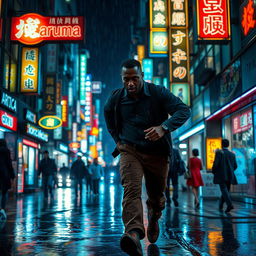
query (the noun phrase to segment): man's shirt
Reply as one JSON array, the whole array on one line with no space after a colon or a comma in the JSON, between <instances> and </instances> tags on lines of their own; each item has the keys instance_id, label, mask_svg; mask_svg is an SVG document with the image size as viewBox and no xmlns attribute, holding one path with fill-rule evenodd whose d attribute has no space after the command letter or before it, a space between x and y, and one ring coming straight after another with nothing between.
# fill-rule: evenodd
<instances>
[{"instance_id":1,"label":"man's shirt","mask_svg":"<svg viewBox=\"0 0 256 256\"><path fill-rule=\"evenodd\" d=\"M146 153L154 153L165 154L168 150L168 144L163 138L156 142L152 142L145 138L145 130L153 126L151 116L150 110L151 108L150 104L151 104L150 98L151 96L146 85L144 85L141 93L138 99L132 98L128 95L126 89L124 94L121 99L121 107L120 111L121 113L122 127L119 136L121 143L136 145L139 150Z\"/></svg>"}]
</instances>

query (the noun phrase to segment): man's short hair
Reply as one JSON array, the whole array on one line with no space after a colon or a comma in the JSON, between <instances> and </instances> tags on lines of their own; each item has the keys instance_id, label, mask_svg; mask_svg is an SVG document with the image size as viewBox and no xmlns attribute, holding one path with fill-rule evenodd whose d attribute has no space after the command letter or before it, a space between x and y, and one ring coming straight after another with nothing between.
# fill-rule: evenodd
<instances>
[{"instance_id":1,"label":"man's short hair","mask_svg":"<svg viewBox=\"0 0 256 256\"><path fill-rule=\"evenodd\" d=\"M142 70L140 62L134 59L129 59L125 61L124 61L121 66L121 68L132 68L137 67L142 73Z\"/></svg>"},{"instance_id":2,"label":"man's short hair","mask_svg":"<svg viewBox=\"0 0 256 256\"><path fill-rule=\"evenodd\" d=\"M222 139L222 147L225 148L229 147L229 140L227 139Z\"/></svg>"},{"instance_id":3,"label":"man's short hair","mask_svg":"<svg viewBox=\"0 0 256 256\"><path fill-rule=\"evenodd\" d=\"M47 154L48 154L50 153L46 150L42 153Z\"/></svg>"}]
</instances>

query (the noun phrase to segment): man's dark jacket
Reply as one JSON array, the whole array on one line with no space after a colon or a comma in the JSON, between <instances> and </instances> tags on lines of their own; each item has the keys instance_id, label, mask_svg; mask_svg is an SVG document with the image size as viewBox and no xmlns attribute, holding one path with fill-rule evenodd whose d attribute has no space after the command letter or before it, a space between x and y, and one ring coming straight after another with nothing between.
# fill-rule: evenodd
<instances>
[{"instance_id":1,"label":"man's dark jacket","mask_svg":"<svg viewBox=\"0 0 256 256\"><path fill-rule=\"evenodd\" d=\"M163 124L167 126L170 132L174 131L182 125L190 116L190 109L179 98L175 96L168 90L164 87L145 82L143 86L147 85L151 95L150 100L150 111L152 119L152 126L158 126ZM121 122L120 111L121 99L124 94L125 88L120 88L113 91L112 94L106 103L104 109L105 120L107 125L108 130L111 135L117 144L119 140L120 142L119 135L122 126ZM171 134L167 133L164 137L169 145L170 150L172 147L171 138ZM115 158L119 153L116 148L112 154ZM168 114L172 116L168 120ZM167 108L168 103L168 110Z\"/></svg>"},{"instance_id":2,"label":"man's dark jacket","mask_svg":"<svg viewBox=\"0 0 256 256\"><path fill-rule=\"evenodd\" d=\"M78 160L74 161L71 167L71 177L77 179L83 179L85 176L87 172L88 174L88 169L86 168L85 163L80 159L76 159Z\"/></svg>"},{"instance_id":3,"label":"man's dark jacket","mask_svg":"<svg viewBox=\"0 0 256 256\"><path fill-rule=\"evenodd\" d=\"M38 175L40 175L42 173L43 176L47 176L54 175L57 173L57 169L54 159L49 158L45 158L41 160L39 166L39 170Z\"/></svg>"},{"instance_id":4,"label":"man's dark jacket","mask_svg":"<svg viewBox=\"0 0 256 256\"><path fill-rule=\"evenodd\" d=\"M234 153L225 148L222 150L217 150L215 157L214 163L213 164L212 171L214 175L214 184L218 184L229 183L235 185L237 184L237 180L235 175L234 172L236 170L237 166L236 158Z\"/></svg>"},{"instance_id":5,"label":"man's dark jacket","mask_svg":"<svg viewBox=\"0 0 256 256\"><path fill-rule=\"evenodd\" d=\"M13 169L12 162L9 149L6 147L0 147L0 191L2 191L4 192L11 188L11 180L15 178L14 170Z\"/></svg>"}]
</instances>

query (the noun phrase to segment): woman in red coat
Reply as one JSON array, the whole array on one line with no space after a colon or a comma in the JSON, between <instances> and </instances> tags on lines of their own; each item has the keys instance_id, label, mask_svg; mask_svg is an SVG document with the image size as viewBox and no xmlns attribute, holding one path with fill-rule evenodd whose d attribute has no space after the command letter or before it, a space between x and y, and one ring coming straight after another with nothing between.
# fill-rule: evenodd
<instances>
[{"instance_id":1,"label":"woman in red coat","mask_svg":"<svg viewBox=\"0 0 256 256\"><path fill-rule=\"evenodd\" d=\"M199 154L199 153L198 149L193 149L192 151L193 157L190 158L188 167L190 171L192 177L187 180L187 184L188 186L192 186L192 190L195 198L195 205L197 209L199 207L198 190L199 187L204 185L200 171L201 169L202 171L202 163L200 159L198 158Z\"/></svg>"}]
</instances>

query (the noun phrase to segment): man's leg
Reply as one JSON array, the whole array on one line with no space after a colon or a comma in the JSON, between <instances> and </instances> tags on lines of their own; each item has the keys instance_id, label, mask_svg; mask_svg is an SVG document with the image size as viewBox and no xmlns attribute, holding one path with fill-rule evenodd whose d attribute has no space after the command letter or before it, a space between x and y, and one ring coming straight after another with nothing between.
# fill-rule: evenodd
<instances>
[{"instance_id":1,"label":"man's leg","mask_svg":"<svg viewBox=\"0 0 256 256\"><path fill-rule=\"evenodd\" d=\"M4 209L5 209L6 205L7 197L8 190L3 190L5 191L0 191L1 208Z\"/></svg>"},{"instance_id":2,"label":"man's leg","mask_svg":"<svg viewBox=\"0 0 256 256\"><path fill-rule=\"evenodd\" d=\"M220 184L219 184L222 195L222 196L224 199L228 207L231 207L232 205L231 199L228 191L227 185L224 183Z\"/></svg>"},{"instance_id":3,"label":"man's leg","mask_svg":"<svg viewBox=\"0 0 256 256\"><path fill-rule=\"evenodd\" d=\"M125 234L121 237L120 244L121 249L125 252L130 255L143 255L140 240L145 237L145 231L143 221L143 208L141 198L143 170L140 160L141 160L135 150L129 146L125 145L121 145L123 150L121 153L120 162L120 167L121 183L124 189L123 199L122 203L123 209L122 216L123 222L125 226Z\"/></svg>"},{"instance_id":4,"label":"man's leg","mask_svg":"<svg viewBox=\"0 0 256 256\"><path fill-rule=\"evenodd\" d=\"M145 156L143 159L143 163L144 171L146 186L148 197L147 203L148 209L148 219L149 223L148 225L147 234L148 240L152 243L156 242L158 238L159 234L159 230L158 219L162 216L162 211L165 207L165 198L164 193L166 189L167 178L169 165L169 161L167 156L154 156Z\"/></svg>"},{"instance_id":5,"label":"man's leg","mask_svg":"<svg viewBox=\"0 0 256 256\"><path fill-rule=\"evenodd\" d=\"M74 180L75 191L75 195L78 196L78 181L76 177Z\"/></svg>"},{"instance_id":6,"label":"man's leg","mask_svg":"<svg viewBox=\"0 0 256 256\"><path fill-rule=\"evenodd\" d=\"M143 221L143 210L141 198L143 170L143 168L140 162L133 151L129 150L129 152L121 152L120 163L120 167L121 183L124 189L123 199L122 203L123 209L122 216L123 222L125 226L125 233L135 230L139 233L140 239L143 239L145 235L145 231Z\"/></svg>"},{"instance_id":7,"label":"man's leg","mask_svg":"<svg viewBox=\"0 0 256 256\"><path fill-rule=\"evenodd\" d=\"M175 206L178 206L178 174L176 173L174 173L171 177L172 180L173 192L172 198L174 202Z\"/></svg>"},{"instance_id":8,"label":"man's leg","mask_svg":"<svg viewBox=\"0 0 256 256\"><path fill-rule=\"evenodd\" d=\"M48 177L47 176L43 176L42 181L44 196L45 200L48 196L48 182L47 184Z\"/></svg>"},{"instance_id":9,"label":"man's leg","mask_svg":"<svg viewBox=\"0 0 256 256\"><path fill-rule=\"evenodd\" d=\"M167 180L167 184L165 193L166 199L167 204L170 204L170 179L171 179L170 175L170 171L169 171Z\"/></svg>"}]
</instances>

